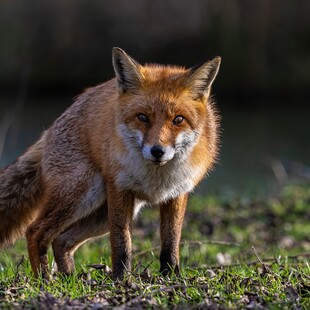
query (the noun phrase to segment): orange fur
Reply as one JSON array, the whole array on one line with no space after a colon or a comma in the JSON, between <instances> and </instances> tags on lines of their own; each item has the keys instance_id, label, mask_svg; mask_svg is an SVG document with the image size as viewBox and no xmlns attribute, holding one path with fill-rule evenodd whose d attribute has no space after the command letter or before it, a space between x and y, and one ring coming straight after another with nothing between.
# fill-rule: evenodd
<instances>
[{"instance_id":1,"label":"orange fur","mask_svg":"<svg viewBox=\"0 0 310 310\"><path fill-rule=\"evenodd\" d=\"M32 268L35 273L42 272L43 276L48 277L47 249L51 243L59 272L70 273L74 270L73 255L77 248L88 239L110 232L114 277L120 279L131 266L131 239L132 219L144 203L160 206L162 248L161 255L161 270L165 275L172 268L179 271L179 244L183 219L188 195L212 167L216 160L218 149L218 118L210 98L210 90L219 68L220 58L215 58L196 68L188 69L173 66L151 65L142 66L120 49L114 48L113 53L113 62L116 78L98 86L89 89L79 96L71 107L65 111L31 148L13 164L1 172L0 199L0 247L6 246L25 234Z\"/></svg>"}]
</instances>

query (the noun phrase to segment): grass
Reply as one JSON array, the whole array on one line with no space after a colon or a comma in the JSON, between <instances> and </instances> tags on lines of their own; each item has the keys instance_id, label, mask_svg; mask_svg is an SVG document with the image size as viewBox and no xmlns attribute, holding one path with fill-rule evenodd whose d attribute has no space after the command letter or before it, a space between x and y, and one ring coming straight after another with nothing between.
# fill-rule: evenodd
<instances>
[{"instance_id":1,"label":"grass","mask_svg":"<svg viewBox=\"0 0 310 310\"><path fill-rule=\"evenodd\" d=\"M127 308L198 308L223 309L227 308L270 309L308 309L310 305L310 194L309 185L290 185L283 188L278 197L263 199L225 199L213 196L203 197L193 196L190 201L183 231L180 253L181 257L182 273L180 277L163 278L158 272L159 266L159 248L158 213L155 208L144 209L135 224L133 235L133 272L121 283L114 283L111 279L111 262L108 236L86 243L76 254L77 273L69 277L56 275L50 283L46 284L40 279L34 279L31 272L24 241L20 241L13 247L6 250L0 257L0 308L67 308L82 309L87 307L99 309L112 307Z\"/></svg>"}]
</instances>

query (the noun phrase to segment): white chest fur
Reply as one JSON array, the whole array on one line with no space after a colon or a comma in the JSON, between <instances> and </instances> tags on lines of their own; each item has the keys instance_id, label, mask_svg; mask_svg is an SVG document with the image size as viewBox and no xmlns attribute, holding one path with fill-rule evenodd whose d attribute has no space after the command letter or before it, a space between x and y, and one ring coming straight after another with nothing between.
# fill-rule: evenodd
<instances>
[{"instance_id":1,"label":"white chest fur","mask_svg":"<svg viewBox=\"0 0 310 310\"><path fill-rule=\"evenodd\" d=\"M143 158L137 154L132 154L126 158L119 158L120 161L123 167L122 171L118 173L116 180L119 187L125 190L130 190L136 193L140 199L144 200L148 203L153 204L157 204L191 191L196 184L196 180L201 173L201 167L194 168L185 161L180 162L176 160L172 160L164 165L162 166L157 166Z\"/></svg>"}]
</instances>

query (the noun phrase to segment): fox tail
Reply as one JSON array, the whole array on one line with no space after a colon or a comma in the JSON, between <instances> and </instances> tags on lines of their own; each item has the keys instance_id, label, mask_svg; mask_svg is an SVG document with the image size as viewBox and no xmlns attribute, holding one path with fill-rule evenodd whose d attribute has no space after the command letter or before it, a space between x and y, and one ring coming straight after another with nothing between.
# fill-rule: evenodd
<instances>
[{"instance_id":1,"label":"fox tail","mask_svg":"<svg viewBox=\"0 0 310 310\"><path fill-rule=\"evenodd\" d=\"M14 163L10 165L0 172L0 249L14 243L15 241L23 236L28 226L34 219L39 208L39 200L43 195L42 168L41 164L44 139L43 135L40 140L32 146Z\"/></svg>"}]
</instances>

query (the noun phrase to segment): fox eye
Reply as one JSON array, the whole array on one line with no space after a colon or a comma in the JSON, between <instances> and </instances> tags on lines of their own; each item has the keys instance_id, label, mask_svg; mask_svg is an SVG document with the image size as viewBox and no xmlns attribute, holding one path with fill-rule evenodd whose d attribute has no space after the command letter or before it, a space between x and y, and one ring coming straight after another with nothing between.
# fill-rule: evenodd
<instances>
[{"instance_id":1,"label":"fox eye","mask_svg":"<svg viewBox=\"0 0 310 310\"><path fill-rule=\"evenodd\" d=\"M137 117L139 120L140 121L144 123L148 123L149 121L148 117L144 114L142 113L141 113L137 115Z\"/></svg>"},{"instance_id":2,"label":"fox eye","mask_svg":"<svg viewBox=\"0 0 310 310\"><path fill-rule=\"evenodd\" d=\"M179 125L183 122L184 118L183 116L179 115L175 117L173 121L173 122L175 125Z\"/></svg>"}]
</instances>

